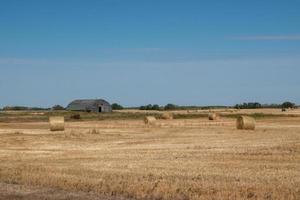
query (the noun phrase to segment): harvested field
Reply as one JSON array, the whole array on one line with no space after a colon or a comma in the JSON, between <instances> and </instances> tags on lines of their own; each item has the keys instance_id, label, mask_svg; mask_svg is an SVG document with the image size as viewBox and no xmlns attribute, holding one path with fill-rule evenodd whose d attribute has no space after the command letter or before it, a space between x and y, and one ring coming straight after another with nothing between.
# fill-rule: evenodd
<instances>
[{"instance_id":1,"label":"harvested field","mask_svg":"<svg viewBox=\"0 0 300 200\"><path fill-rule=\"evenodd\" d=\"M142 120L113 120L66 122L64 132L50 132L47 122L13 123L0 123L0 199L16 199L12 191L16 191L20 199L27 197L33 199L205 199L300 199L300 117L272 117L257 119L256 131L236 130L234 118L224 118L216 122L210 121L206 118L192 119L158 120L155 126L146 126ZM60 196L53 197L51 193Z\"/></svg>"}]
</instances>

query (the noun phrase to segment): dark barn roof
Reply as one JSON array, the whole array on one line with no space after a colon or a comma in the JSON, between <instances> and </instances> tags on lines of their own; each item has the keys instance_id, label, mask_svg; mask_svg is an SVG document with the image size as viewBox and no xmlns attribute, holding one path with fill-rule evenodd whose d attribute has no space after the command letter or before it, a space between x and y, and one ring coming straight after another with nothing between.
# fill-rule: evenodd
<instances>
[{"instance_id":1,"label":"dark barn roof","mask_svg":"<svg viewBox=\"0 0 300 200\"><path fill-rule=\"evenodd\" d=\"M70 103L67 107L66 109L68 110L75 111L84 111L101 112L111 112L111 105L106 101L102 99L81 99L79 100L75 100Z\"/></svg>"}]
</instances>

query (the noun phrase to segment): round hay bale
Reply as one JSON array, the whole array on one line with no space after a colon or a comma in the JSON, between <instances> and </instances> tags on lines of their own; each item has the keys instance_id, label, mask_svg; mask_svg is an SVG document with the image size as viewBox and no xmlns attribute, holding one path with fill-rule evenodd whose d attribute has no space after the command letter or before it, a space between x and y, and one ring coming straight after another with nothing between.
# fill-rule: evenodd
<instances>
[{"instance_id":1,"label":"round hay bale","mask_svg":"<svg viewBox=\"0 0 300 200\"><path fill-rule=\"evenodd\" d=\"M162 119L169 120L173 119L173 114L169 112L164 112L161 116Z\"/></svg>"},{"instance_id":2,"label":"round hay bale","mask_svg":"<svg viewBox=\"0 0 300 200\"><path fill-rule=\"evenodd\" d=\"M241 116L237 118L237 122L236 123L237 129L248 130L255 130L255 123L256 123L254 118L246 116Z\"/></svg>"},{"instance_id":3,"label":"round hay bale","mask_svg":"<svg viewBox=\"0 0 300 200\"><path fill-rule=\"evenodd\" d=\"M156 123L156 118L153 116L146 116L144 119L145 124L150 125L155 125Z\"/></svg>"},{"instance_id":4,"label":"round hay bale","mask_svg":"<svg viewBox=\"0 0 300 200\"><path fill-rule=\"evenodd\" d=\"M218 120L219 118L218 114L216 113L209 113L208 115L208 119L211 120Z\"/></svg>"},{"instance_id":5,"label":"round hay bale","mask_svg":"<svg viewBox=\"0 0 300 200\"><path fill-rule=\"evenodd\" d=\"M64 127L65 123L64 121L64 117L58 116L54 117L49 117L50 129L50 131L64 131Z\"/></svg>"}]
</instances>

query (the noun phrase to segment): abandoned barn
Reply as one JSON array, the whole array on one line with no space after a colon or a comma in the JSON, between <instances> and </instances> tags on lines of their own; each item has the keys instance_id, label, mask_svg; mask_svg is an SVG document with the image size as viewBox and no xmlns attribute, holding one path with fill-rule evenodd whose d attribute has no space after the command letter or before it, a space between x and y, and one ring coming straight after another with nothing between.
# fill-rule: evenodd
<instances>
[{"instance_id":1,"label":"abandoned barn","mask_svg":"<svg viewBox=\"0 0 300 200\"><path fill-rule=\"evenodd\" d=\"M83 99L81 100L75 100L70 103L67 107L66 109L72 111L78 111L95 112L112 112L112 108L110 104L106 101L102 99Z\"/></svg>"}]
</instances>

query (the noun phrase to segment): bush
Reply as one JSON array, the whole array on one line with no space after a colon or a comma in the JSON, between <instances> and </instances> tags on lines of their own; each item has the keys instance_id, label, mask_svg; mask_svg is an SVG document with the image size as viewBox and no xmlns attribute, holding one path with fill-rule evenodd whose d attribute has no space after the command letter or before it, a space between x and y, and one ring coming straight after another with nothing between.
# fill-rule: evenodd
<instances>
[{"instance_id":1,"label":"bush","mask_svg":"<svg viewBox=\"0 0 300 200\"><path fill-rule=\"evenodd\" d=\"M262 108L262 105L260 103L256 102L251 102L247 103L239 104L235 105L236 110L237 109L253 109Z\"/></svg>"},{"instance_id":2,"label":"bush","mask_svg":"<svg viewBox=\"0 0 300 200\"><path fill-rule=\"evenodd\" d=\"M5 111L11 111L24 110L28 110L28 107L20 106L6 106L2 109Z\"/></svg>"},{"instance_id":3,"label":"bush","mask_svg":"<svg viewBox=\"0 0 300 200\"><path fill-rule=\"evenodd\" d=\"M156 104L152 106L152 110L160 110L160 109L159 105Z\"/></svg>"},{"instance_id":4,"label":"bush","mask_svg":"<svg viewBox=\"0 0 300 200\"><path fill-rule=\"evenodd\" d=\"M114 110L122 110L123 108L124 107L116 103L114 103L111 105L113 111Z\"/></svg>"},{"instance_id":5,"label":"bush","mask_svg":"<svg viewBox=\"0 0 300 200\"><path fill-rule=\"evenodd\" d=\"M21 106L6 106L1 110L6 111L36 111L45 110L49 110L49 108L32 107Z\"/></svg>"},{"instance_id":6,"label":"bush","mask_svg":"<svg viewBox=\"0 0 300 200\"><path fill-rule=\"evenodd\" d=\"M149 104L145 106L140 106L140 108L138 109L143 110L160 110L160 106L156 104L152 105L153 104Z\"/></svg>"},{"instance_id":7,"label":"bush","mask_svg":"<svg viewBox=\"0 0 300 200\"><path fill-rule=\"evenodd\" d=\"M282 105L282 108L295 108L296 107L294 103L290 102L286 101L288 102L284 102Z\"/></svg>"},{"instance_id":8,"label":"bush","mask_svg":"<svg viewBox=\"0 0 300 200\"><path fill-rule=\"evenodd\" d=\"M62 106L60 105L56 105L52 107L52 110L64 110L66 109Z\"/></svg>"},{"instance_id":9,"label":"bush","mask_svg":"<svg viewBox=\"0 0 300 200\"><path fill-rule=\"evenodd\" d=\"M174 110L178 107L176 105L172 104L167 104L164 108L164 110Z\"/></svg>"},{"instance_id":10,"label":"bush","mask_svg":"<svg viewBox=\"0 0 300 200\"><path fill-rule=\"evenodd\" d=\"M74 114L69 117L72 119L76 119L77 120L81 119L81 118L80 114Z\"/></svg>"}]
</instances>

